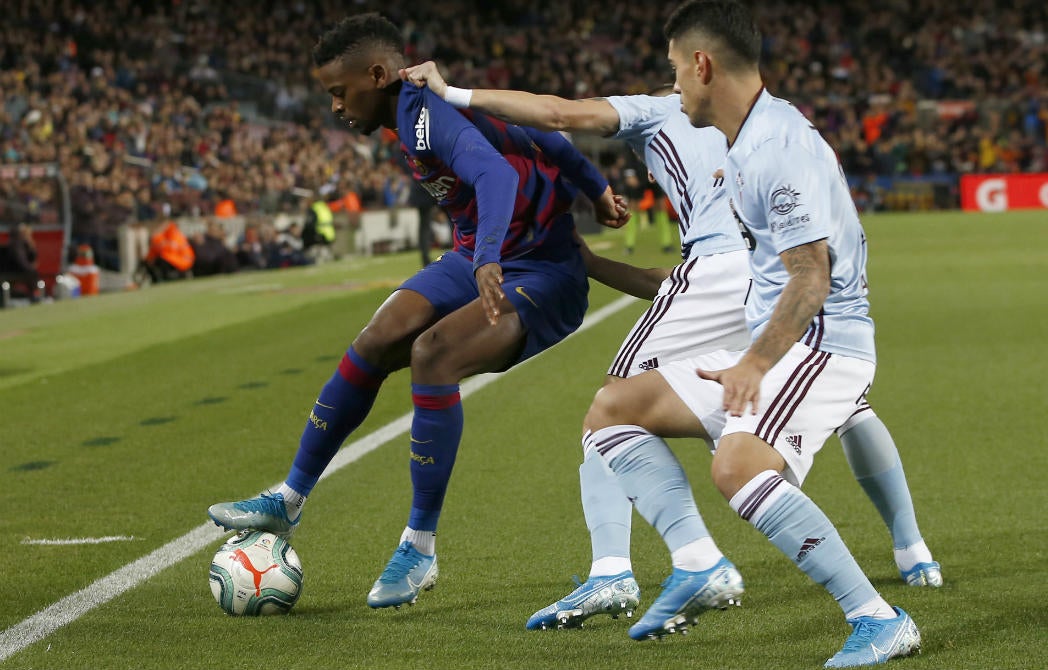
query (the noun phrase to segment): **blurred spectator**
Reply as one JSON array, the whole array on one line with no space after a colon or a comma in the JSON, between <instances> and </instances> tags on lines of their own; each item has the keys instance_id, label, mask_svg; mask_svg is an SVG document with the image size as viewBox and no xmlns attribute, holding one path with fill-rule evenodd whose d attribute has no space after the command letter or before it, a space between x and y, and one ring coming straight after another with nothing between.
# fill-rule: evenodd
<instances>
[{"instance_id":1,"label":"blurred spectator","mask_svg":"<svg viewBox=\"0 0 1048 670\"><path fill-rule=\"evenodd\" d=\"M205 231L196 234L190 240L194 255L194 261L192 265L192 273L194 277L236 272L238 268L236 253L227 246L225 232L221 224L216 221L210 221Z\"/></svg>"},{"instance_id":2,"label":"blurred spectator","mask_svg":"<svg viewBox=\"0 0 1048 670\"><path fill-rule=\"evenodd\" d=\"M861 184L856 185L852 190L852 195L857 208L861 212L872 212L881 211L884 207L884 190L878 183L876 174L868 173Z\"/></svg>"},{"instance_id":3,"label":"blurred spectator","mask_svg":"<svg viewBox=\"0 0 1048 670\"><path fill-rule=\"evenodd\" d=\"M272 253L263 242L259 227L253 224L245 226L242 237L238 243L235 254L239 269L265 269L268 265L268 259Z\"/></svg>"},{"instance_id":4,"label":"blurred spectator","mask_svg":"<svg viewBox=\"0 0 1048 670\"><path fill-rule=\"evenodd\" d=\"M335 0L311 2L139 3L123 0L63 3L13 2L0 29L0 164L58 162L70 183L75 242L90 243L100 266L118 269L114 231L128 221L206 214L230 208L240 215L295 213L304 188L336 203L352 192L363 208L405 205L409 198L408 184L394 163L399 148L386 132L363 138L338 127L312 77L308 50L334 17L353 11L381 10L404 28L409 59L437 58L457 86L505 86L574 98L645 91L670 79L660 27L676 3L534 3L527 0L447 0L435 5L357 0L350 9ZM797 103L838 151L849 174L886 176L951 175L973 171L1043 171L1048 123L1048 8L1035 0L982 0L973 8L932 0L888 0L875 6L856 0L760 3L758 18L764 33L764 76L769 90ZM0 217L20 221L42 221L53 214L56 192L47 188L13 188L0 185Z\"/></svg>"},{"instance_id":5,"label":"blurred spectator","mask_svg":"<svg viewBox=\"0 0 1048 670\"><path fill-rule=\"evenodd\" d=\"M21 223L16 226L9 244L6 248L0 248L0 276L11 284L11 295L34 298L40 297L36 294L39 277L37 270L37 251L31 228L27 223Z\"/></svg>"},{"instance_id":6,"label":"blurred spectator","mask_svg":"<svg viewBox=\"0 0 1048 670\"><path fill-rule=\"evenodd\" d=\"M418 244L420 252L422 268L426 266L431 262L431 251L433 244L433 213L436 208L436 204L432 195L416 182L412 182L408 201L408 205L416 209L418 216Z\"/></svg>"},{"instance_id":7,"label":"blurred spectator","mask_svg":"<svg viewBox=\"0 0 1048 670\"><path fill-rule=\"evenodd\" d=\"M328 260L331 256L331 246L335 240L334 216L331 208L323 198L319 198L308 204L302 229L303 250L312 258L316 260Z\"/></svg>"},{"instance_id":8,"label":"blurred spectator","mask_svg":"<svg viewBox=\"0 0 1048 670\"><path fill-rule=\"evenodd\" d=\"M276 268L292 267L311 264L315 261L304 253L304 245L302 240L300 223L290 223L287 228L277 234L275 244L272 248L267 267Z\"/></svg>"},{"instance_id":9,"label":"blurred spectator","mask_svg":"<svg viewBox=\"0 0 1048 670\"><path fill-rule=\"evenodd\" d=\"M157 226L150 239L150 247L145 259L144 264L150 278L154 282L158 282L190 277L195 260L195 254L193 248L184 234L174 221L169 221Z\"/></svg>"}]
</instances>

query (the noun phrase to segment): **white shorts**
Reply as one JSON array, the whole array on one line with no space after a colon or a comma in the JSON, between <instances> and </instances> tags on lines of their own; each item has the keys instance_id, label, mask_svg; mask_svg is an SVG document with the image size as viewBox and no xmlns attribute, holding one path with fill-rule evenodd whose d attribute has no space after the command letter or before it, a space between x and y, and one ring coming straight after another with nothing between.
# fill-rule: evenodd
<instances>
[{"instance_id":1,"label":"white shorts","mask_svg":"<svg viewBox=\"0 0 1048 670\"><path fill-rule=\"evenodd\" d=\"M814 456L821 448L828 437L866 404L866 395L873 383L876 368L875 363L852 357L815 351L797 342L764 377L761 384L758 415L747 413L740 417L726 416L722 436L737 432L751 433L766 442L782 455L788 465L784 478L799 487L811 469Z\"/></svg>"},{"instance_id":2,"label":"white shorts","mask_svg":"<svg viewBox=\"0 0 1048 670\"><path fill-rule=\"evenodd\" d=\"M750 285L750 272L748 252L743 250L690 258L673 269L670 275L662 284L652 304L637 321L624 341L608 371L609 376L628 377L659 367L665 363L716 350L740 350L749 345L749 334L745 324L744 307Z\"/></svg>"},{"instance_id":3,"label":"white shorts","mask_svg":"<svg viewBox=\"0 0 1048 670\"><path fill-rule=\"evenodd\" d=\"M742 356L745 351L735 350L731 351L721 350L668 363L655 371L661 375L676 394L699 420L714 443L720 439L727 416L723 409L723 388L719 383L701 379L696 373L696 369L715 371L734 366Z\"/></svg>"}]
</instances>

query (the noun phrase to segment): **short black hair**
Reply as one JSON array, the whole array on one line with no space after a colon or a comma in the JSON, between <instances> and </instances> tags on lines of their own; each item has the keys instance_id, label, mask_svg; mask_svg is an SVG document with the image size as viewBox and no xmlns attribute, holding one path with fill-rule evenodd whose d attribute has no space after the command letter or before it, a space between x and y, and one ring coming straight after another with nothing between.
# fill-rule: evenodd
<instances>
[{"instance_id":1,"label":"short black hair","mask_svg":"<svg viewBox=\"0 0 1048 670\"><path fill-rule=\"evenodd\" d=\"M345 18L334 27L323 34L313 48L312 54L315 66L320 67L348 54L356 52L368 47L379 46L404 54L405 43L400 29L390 21L376 12L371 12Z\"/></svg>"},{"instance_id":2,"label":"short black hair","mask_svg":"<svg viewBox=\"0 0 1048 670\"><path fill-rule=\"evenodd\" d=\"M682 38L685 34L696 32L718 41L725 49L728 68L740 69L759 65L762 42L762 35L749 10L742 3L732 0L689 0L674 10L664 26L664 35L667 41Z\"/></svg>"}]
</instances>

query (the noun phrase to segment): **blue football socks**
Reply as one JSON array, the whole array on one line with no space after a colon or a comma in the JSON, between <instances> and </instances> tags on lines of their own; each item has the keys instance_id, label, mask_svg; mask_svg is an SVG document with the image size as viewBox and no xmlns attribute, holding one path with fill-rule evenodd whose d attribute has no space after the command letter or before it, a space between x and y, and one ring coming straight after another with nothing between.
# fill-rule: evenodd
<instances>
[{"instance_id":1,"label":"blue football socks","mask_svg":"<svg viewBox=\"0 0 1048 670\"><path fill-rule=\"evenodd\" d=\"M340 363L338 369L323 388L311 412L300 440L300 444L285 484L303 496L308 496L323 472L350 433L357 428L370 411L386 374L366 361L351 346Z\"/></svg>"},{"instance_id":2,"label":"blue football socks","mask_svg":"<svg viewBox=\"0 0 1048 670\"><path fill-rule=\"evenodd\" d=\"M412 383L412 396L415 407L410 436L410 472L414 491L408 528L417 531L435 531L463 432L463 413L458 384L446 385L425 385Z\"/></svg>"}]
</instances>

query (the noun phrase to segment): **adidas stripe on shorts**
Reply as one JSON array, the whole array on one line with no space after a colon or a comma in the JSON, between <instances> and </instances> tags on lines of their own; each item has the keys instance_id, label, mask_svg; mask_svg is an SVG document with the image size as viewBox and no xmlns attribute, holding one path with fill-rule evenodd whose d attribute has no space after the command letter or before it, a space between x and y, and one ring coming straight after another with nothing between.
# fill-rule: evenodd
<instances>
[{"instance_id":1,"label":"adidas stripe on shorts","mask_svg":"<svg viewBox=\"0 0 1048 670\"><path fill-rule=\"evenodd\" d=\"M737 432L748 432L768 443L782 455L788 466L783 476L799 488L811 468L814 456L821 448L828 437L866 403L866 395L873 383L876 367L874 363L863 359L813 350L797 342L764 377L761 384L758 415L746 413L741 417L726 416L722 436Z\"/></svg>"},{"instance_id":2,"label":"adidas stripe on shorts","mask_svg":"<svg viewBox=\"0 0 1048 670\"><path fill-rule=\"evenodd\" d=\"M716 350L740 350L749 345L749 335L745 323L744 306L750 284L748 251L741 250L717 254L692 257L674 268L651 305L639 318L625 339L608 371L609 376L628 377L657 368L669 362Z\"/></svg>"}]
</instances>

